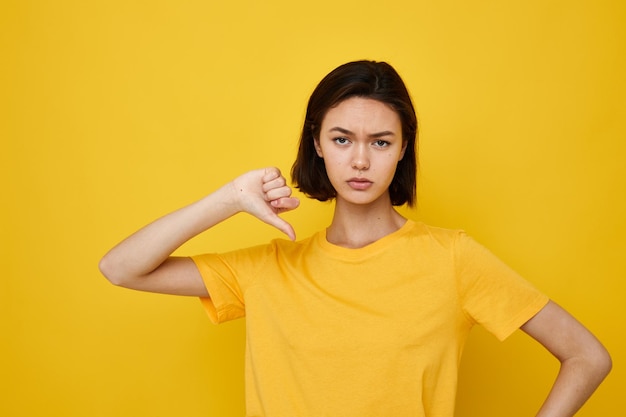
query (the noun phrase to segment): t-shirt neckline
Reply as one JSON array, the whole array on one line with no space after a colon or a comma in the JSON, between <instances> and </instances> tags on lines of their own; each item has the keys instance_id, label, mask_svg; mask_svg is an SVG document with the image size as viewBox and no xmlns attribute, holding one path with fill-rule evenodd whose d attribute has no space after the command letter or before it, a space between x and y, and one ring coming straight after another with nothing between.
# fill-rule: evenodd
<instances>
[{"instance_id":1,"label":"t-shirt neckline","mask_svg":"<svg viewBox=\"0 0 626 417\"><path fill-rule=\"evenodd\" d=\"M415 227L415 222L408 218L405 223L397 230L383 237L372 243L360 248L347 248L330 243L327 239L327 229L324 229L317 233L317 242L321 249L329 255L335 257L347 260L357 260L369 257L387 248Z\"/></svg>"}]
</instances>

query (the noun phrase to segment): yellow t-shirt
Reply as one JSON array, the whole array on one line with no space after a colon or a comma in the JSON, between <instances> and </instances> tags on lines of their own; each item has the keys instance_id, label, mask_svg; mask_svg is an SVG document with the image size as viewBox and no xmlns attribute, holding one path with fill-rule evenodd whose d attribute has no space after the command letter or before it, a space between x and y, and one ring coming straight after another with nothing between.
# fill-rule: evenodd
<instances>
[{"instance_id":1,"label":"yellow t-shirt","mask_svg":"<svg viewBox=\"0 0 626 417\"><path fill-rule=\"evenodd\" d=\"M549 301L546 297L463 232L431 227L409 220L401 229L363 248L349 249L329 244L324 231L298 242L275 240L268 244L223 254L206 254L193 257L211 297L201 299L211 319L217 323L245 316L247 333L246 360L246 408L248 417L390 417L453 417L458 368L463 345L473 324L478 323L502 340L538 312Z\"/></svg>"}]
</instances>

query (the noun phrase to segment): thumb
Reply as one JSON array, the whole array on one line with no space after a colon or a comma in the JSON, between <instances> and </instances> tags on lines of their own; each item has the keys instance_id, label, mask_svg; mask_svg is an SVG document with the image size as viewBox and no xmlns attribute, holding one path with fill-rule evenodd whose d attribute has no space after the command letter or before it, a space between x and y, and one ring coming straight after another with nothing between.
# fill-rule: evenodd
<instances>
[{"instance_id":1,"label":"thumb","mask_svg":"<svg viewBox=\"0 0 626 417\"><path fill-rule=\"evenodd\" d=\"M263 219L264 222L270 225L275 227L287 235L291 239L289 240L295 241L296 237L295 232L292 226L288 222L281 218L277 215L273 213L270 217Z\"/></svg>"}]
</instances>

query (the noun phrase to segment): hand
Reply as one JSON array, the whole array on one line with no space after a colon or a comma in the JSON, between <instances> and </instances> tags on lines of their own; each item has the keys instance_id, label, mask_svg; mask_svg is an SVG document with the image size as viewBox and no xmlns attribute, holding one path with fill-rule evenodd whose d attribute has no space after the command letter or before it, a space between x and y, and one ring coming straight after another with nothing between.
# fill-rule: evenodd
<instances>
[{"instance_id":1,"label":"hand","mask_svg":"<svg viewBox=\"0 0 626 417\"><path fill-rule=\"evenodd\" d=\"M290 240L295 240L295 232L290 224L278 216L280 213L295 209L299 206L299 201L296 197L291 197L292 190L286 183L285 179L277 168L271 167L257 170L249 172L237 178L232 182L237 198L239 211L244 211L256 217L262 221L277 228L289 236Z\"/></svg>"}]
</instances>

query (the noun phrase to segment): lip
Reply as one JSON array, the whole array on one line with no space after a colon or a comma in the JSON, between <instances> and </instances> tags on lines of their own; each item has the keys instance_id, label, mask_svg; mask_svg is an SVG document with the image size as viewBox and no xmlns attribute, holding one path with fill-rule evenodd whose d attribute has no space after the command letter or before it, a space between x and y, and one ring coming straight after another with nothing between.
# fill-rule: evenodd
<instances>
[{"instance_id":1,"label":"lip","mask_svg":"<svg viewBox=\"0 0 626 417\"><path fill-rule=\"evenodd\" d=\"M355 178L348 179L347 183L350 187L356 190L365 190L369 188L373 183L373 182L365 178Z\"/></svg>"}]
</instances>

